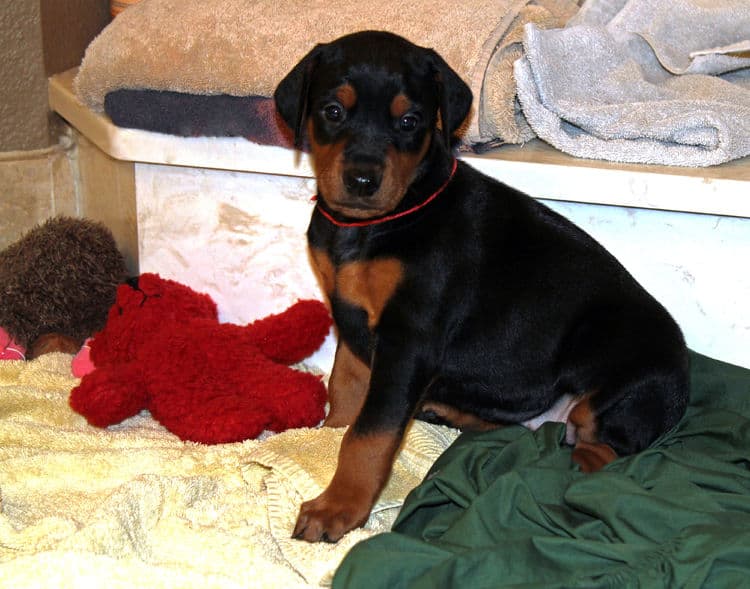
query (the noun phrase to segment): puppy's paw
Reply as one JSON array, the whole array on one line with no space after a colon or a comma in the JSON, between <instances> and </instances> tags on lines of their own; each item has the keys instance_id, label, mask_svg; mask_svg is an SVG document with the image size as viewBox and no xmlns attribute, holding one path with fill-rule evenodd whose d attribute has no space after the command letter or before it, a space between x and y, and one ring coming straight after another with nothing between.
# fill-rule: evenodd
<instances>
[{"instance_id":1,"label":"puppy's paw","mask_svg":"<svg viewBox=\"0 0 750 589\"><path fill-rule=\"evenodd\" d=\"M315 499L303 503L293 532L292 537L310 542L317 542L322 541L334 543L341 539L348 531L361 526L367 521L371 507L368 503L357 498L356 494L333 493L329 489Z\"/></svg>"}]
</instances>

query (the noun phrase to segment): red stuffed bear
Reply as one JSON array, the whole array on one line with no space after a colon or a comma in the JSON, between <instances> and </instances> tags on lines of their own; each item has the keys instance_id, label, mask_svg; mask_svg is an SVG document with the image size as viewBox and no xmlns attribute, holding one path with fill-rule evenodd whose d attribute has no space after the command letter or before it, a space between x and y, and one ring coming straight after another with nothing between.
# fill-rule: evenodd
<instances>
[{"instance_id":1,"label":"red stuffed bear","mask_svg":"<svg viewBox=\"0 0 750 589\"><path fill-rule=\"evenodd\" d=\"M105 326L90 343L90 357L94 367L71 392L70 405L93 425L103 427L118 423L147 408L156 420L182 439L211 444L233 442L257 437L264 430L281 431L289 428L312 426L323 420L326 391L320 377L292 369L288 365L300 361L314 352L322 343L330 328L331 319L324 305L318 301L300 301L282 313L264 318L246 326L219 323L215 302L207 295L197 293L188 287L152 273L139 276L137 288L121 285Z\"/></svg>"}]
</instances>

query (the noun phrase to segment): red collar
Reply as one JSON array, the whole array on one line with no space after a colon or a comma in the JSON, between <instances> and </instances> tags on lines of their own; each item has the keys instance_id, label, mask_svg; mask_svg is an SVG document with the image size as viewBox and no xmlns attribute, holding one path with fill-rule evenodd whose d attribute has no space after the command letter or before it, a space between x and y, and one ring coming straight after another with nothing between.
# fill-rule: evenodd
<instances>
[{"instance_id":1,"label":"red collar","mask_svg":"<svg viewBox=\"0 0 750 589\"><path fill-rule=\"evenodd\" d=\"M440 195L451 181L457 169L457 161L454 157L451 171L447 179L435 192L422 202L406 210L386 216L373 219L367 219L360 221L348 222L344 222L337 220L328 212L321 207L317 206L318 211L333 224L340 227L362 227L379 224L394 220L411 214L421 209L427 205ZM312 199L317 200L317 195Z\"/></svg>"}]
</instances>

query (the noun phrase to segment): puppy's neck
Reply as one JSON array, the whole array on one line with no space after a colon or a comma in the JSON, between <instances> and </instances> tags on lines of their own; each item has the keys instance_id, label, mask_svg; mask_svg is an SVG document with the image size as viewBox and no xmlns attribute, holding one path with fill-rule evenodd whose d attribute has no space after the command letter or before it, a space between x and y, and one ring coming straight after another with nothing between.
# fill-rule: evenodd
<instances>
[{"instance_id":1,"label":"puppy's neck","mask_svg":"<svg viewBox=\"0 0 750 589\"><path fill-rule=\"evenodd\" d=\"M409 209L423 202L425 198L439 190L448 180L453 170L454 157L444 144L441 136L434 135L427 153L418 167L414 178L407 191L405 196L393 212L398 212Z\"/></svg>"}]
</instances>

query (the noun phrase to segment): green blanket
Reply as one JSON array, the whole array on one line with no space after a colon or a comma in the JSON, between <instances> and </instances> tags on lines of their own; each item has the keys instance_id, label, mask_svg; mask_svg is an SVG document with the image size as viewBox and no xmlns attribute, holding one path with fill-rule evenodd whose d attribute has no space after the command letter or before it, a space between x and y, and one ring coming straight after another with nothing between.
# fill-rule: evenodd
<instances>
[{"instance_id":1,"label":"green blanket","mask_svg":"<svg viewBox=\"0 0 750 589\"><path fill-rule=\"evenodd\" d=\"M571 465L569 448L563 445L564 425L548 423L534 433L517 426L484 433L462 435L437 461L423 483L410 494L392 531L356 545L343 562L334 579L333 588L476 588L671 587L737 588L750 585L750 371L692 353L691 360L692 392L689 410L679 426L659 439L651 448L639 455L617 460L596 474L584 475Z\"/></svg>"}]
</instances>

